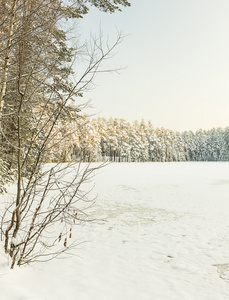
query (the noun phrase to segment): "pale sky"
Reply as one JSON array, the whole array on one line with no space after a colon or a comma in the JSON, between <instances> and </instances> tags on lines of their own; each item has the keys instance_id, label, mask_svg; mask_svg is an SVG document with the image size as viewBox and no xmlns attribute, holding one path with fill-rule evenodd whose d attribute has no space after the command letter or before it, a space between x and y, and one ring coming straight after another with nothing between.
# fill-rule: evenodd
<instances>
[{"instance_id":1,"label":"pale sky","mask_svg":"<svg viewBox=\"0 0 229 300\"><path fill-rule=\"evenodd\" d=\"M94 108L91 112L106 118L112 117L123 118L130 122L143 119L150 120L155 127L162 127L181 131L186 130L209 129L215 127L225 127L229 125L229 0L131 0L132 7L124 9L122 13L117 13L112 15L99 12L94 9L78 24L82 36L98 32L101 25L103 33L113 39L117 32L116 28L128 35L116 50L117 54L103 66L108 67L124 67L120 74L99 75L96 79L96 88L85 96L86 100L91 98Z\"/></svg>"}]
</instances>

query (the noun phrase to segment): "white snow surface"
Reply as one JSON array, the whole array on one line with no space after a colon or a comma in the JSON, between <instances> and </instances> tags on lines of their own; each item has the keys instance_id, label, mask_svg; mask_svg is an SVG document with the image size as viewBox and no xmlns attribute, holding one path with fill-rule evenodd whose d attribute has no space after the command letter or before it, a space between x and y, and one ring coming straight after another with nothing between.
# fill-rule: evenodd
<instances>
[{"instance_id":1,"label":"white snow surface","mask_svg":"<svg viewBox=\"0 0 229 300\"><path fill-rule=\"evenodd\" d=\"M67 259L58 259L45 263L38 263L28 266L9 270L8 262L3 250L3 241L0 245L0 300L68 300L165 300L206 300L229 299L229 162L186 162L184 163L113 163L100 170L93 180L95 184L94 193L98 193L98 198L91 212L92 216L100 221L74 227L73 236L80 241L86 241L75 249L75 255Z\"/></svg>"}]
</instances>

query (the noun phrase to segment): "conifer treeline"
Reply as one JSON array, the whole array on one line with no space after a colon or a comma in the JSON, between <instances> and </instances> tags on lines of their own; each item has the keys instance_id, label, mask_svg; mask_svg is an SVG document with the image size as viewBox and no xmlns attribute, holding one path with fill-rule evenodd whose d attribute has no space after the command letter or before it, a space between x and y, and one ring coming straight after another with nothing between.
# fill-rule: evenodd
<instances>
[{"instance_id":1,"label":"conifer treeline","mask_svg":"<svg viewBox=\"0 0 229 300\"><path fill-rule=\"evenodd\" d=\"M89 162L104 161L129 162L144 162L148 161L159 162L188 161L229 161L229 127L224 129L220 128L208 130L199 130L195 133L191 131L186 131L182 133L163 128L154 128L151 122L137 121L130 123L123 119L111 118L107 120L103 118L91 119L87 116L73 121L60 124L60 130L57 134L58 142L56 138L56 144L49 156L49 161L82 161ZM69 137L61 143L62 137L69 133Z\"/></svg>"}]
</instances>

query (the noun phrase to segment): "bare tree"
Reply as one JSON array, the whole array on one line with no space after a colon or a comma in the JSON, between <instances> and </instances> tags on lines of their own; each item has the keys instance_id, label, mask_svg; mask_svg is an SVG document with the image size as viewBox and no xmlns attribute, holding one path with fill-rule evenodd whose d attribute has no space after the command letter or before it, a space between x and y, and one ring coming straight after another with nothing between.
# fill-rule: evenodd
<instances>
[{"instance_id":1,"label":"bare tree","mask_svg":"<svg viewBox=\"0 0 229 300\"><path fill-rule=\"evenodd\" d=\"M81 15L85 13L86 5L62 7L59 1L48 1L16 0L2 3L2 11L6 12L4 16L10 16L9 20L3 17L2 21L3 34L6 38L1 46L2 70L0 107L1 117L1 153L4 158L9 170L15 170L17 181L17 189L14 197L2 216L1 229L5 239L4 244L5 252L11 257L11 269L16 264L20 265L35 261L57 256L72 247L68 242L67 234L70 238L72 225L89 219L83 210L92 204L94 200L87 200L88 191L83 192L83 186L92 176L94 169L88 166L82 169L79 165L62 165L58 164L47 169L43 166L54 146L73 133L69 132L59 138L58 132L61 130L59 126L60 121L68 117L69 112L74 112L74 116L78 117L81 110L80 106L69 106L71 102L76 102L91 85L97 73L109 70L102 70L102 62L110 57L114 48L123 40L119 35L112 46L103 43L102 36L92 39L89 44L74 48L67 45L67 34L58 27L58 22L63 16L67 17L77 13ZM84 69L74 78L72 70L73 63L80 57L84 62ZM52 248L58 244L64 238L63 247ZM71 178L66 178L65 172L73 174ZM53 227L59 230L58 234L53 234Z\"/></svg>"}]
</instances>

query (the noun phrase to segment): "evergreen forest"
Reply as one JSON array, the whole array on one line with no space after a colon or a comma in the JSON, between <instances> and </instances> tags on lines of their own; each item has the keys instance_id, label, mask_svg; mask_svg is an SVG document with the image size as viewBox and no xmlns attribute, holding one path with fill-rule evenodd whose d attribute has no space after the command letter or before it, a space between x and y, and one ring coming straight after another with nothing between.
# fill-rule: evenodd
<instances>
[{"instance_id":1,"label":"evergreen forest","mask_svg":"<svg viewBox=\"0 0 229 300\"><path fill-rule=\"evenodd\" d=\"M63 162L76 161L93 162L102 161L125 162L164 162L187 161L229 161L229 127L223 129L219 128L209 130L205 130L178 132L163 128L155 128L150 121L146 122L143 120L130 123L123 119L113 118L108 119L102 118L91 118L87 116L72 118L72 121L64 124L59 124L59 128L53 143L55 144L49 156L48 162ZM62 139L69 133L69 138Z\"/></svg>"}]
</instances>

